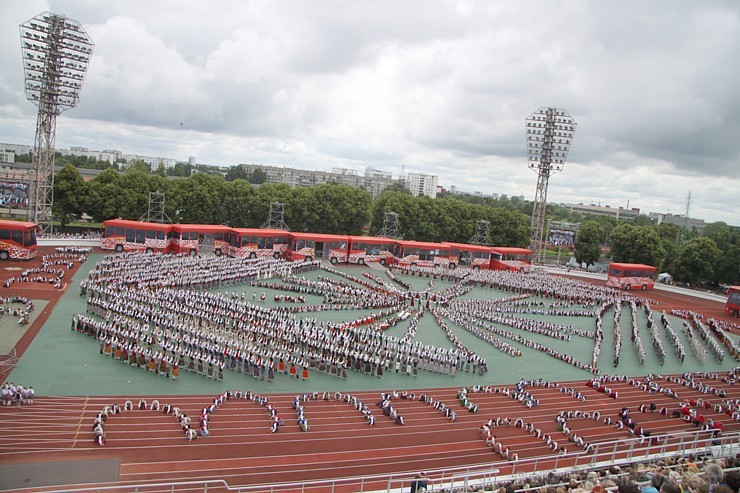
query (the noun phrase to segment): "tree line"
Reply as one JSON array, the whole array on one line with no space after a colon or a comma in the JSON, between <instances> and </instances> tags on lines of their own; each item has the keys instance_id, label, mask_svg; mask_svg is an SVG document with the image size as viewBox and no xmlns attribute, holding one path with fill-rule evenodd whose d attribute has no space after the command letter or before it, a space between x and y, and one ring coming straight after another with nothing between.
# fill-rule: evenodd
<instances>
[{"instance_id":1,"label":"tree line","mask_svg":"<svg viewBox=\"0 0 740 493\"><path fill-rule=\"evenodd\" d=\"M484 219L491 222L490 241L494 244L527 247L530 235L529 217L519 211L472 204L453 198L414 197L400 187L392 187L374 201L366 190L341 184L322 184L310 187L290 187L285 184L266 183L256 187L243 177L227 180L224 176L199 173L186 177L170 179L158 173L148 173L134 166L121 173L111 169L104 170L87 183L73 165L65 165L55 176L53 215L63 225L78 219L86 212L96 223L113 218L138 220L148 213L150 192L165 192L164 211L173 222L201 224L223 224L233 227L257 228L267 220L271 202L279 202L285 205L285 221L292 231L355 235L376 234L382 229L385 211L399 214L399 228L405 238L420 241L443 241L466 242L474 235L477 220Z\"/></svg>"},{"instance_id":2,"label":"tree line","mask_svg":"<svg viewBox=\"0 0 740 493\"><path fill-rule=\"evenodd\" d=\"M53 215L63 225L79 219L85 212L97 222L115 218L138 220L148 213L150 192L165 192L164 211L173 222L203 224L223 224L233 227L259 227L268 219L270 203L279 201L285 205L285 221L292 230L351 235L376 234L382 229L386 211L398 214L398 227L405 239L467 243L475 233L477 220L490 222L489 244L527 247L530 241L532 203L515 197L508 199L442 193L435 200L425 196L414 197L400 185L388 187L375 201L366 190L341 184L322 184L310 187L290 187L285 184L262 183L264 176L247 176L234 166L225 176L220 174L196 173L181 177L167 177L162 169L152 173L143 166L130 166L124 173L108 167L86 183L75 166L68 162L55 176ZM578 261L592 264L606 257L616 261L651 264L671 273L676 281L692 283L740 284L740 229L720 222L707 225L702 232L689 232L688 239L680 227L668 224L657 225L644 215L632 223L619 222L609 217L584 217L555 205L548 205L548 218L581 223L572 253Z\"/></svg>"}]
</instances>

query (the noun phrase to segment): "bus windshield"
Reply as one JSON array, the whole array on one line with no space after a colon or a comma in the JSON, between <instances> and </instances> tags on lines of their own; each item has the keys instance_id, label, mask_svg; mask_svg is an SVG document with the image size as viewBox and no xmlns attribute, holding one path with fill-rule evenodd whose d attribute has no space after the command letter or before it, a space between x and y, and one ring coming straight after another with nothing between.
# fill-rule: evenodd
<instances>
[{"instance_id":1,"label":"bus windshield","mask_svg":"<svg viewBox=\"0 0 740 493\"><path fill-rule=\"evenodd\" d=\"M733 305L740 305L740 290L731 290L728 294L728 298L727 303Z\"/></svg>"}]
</instances>

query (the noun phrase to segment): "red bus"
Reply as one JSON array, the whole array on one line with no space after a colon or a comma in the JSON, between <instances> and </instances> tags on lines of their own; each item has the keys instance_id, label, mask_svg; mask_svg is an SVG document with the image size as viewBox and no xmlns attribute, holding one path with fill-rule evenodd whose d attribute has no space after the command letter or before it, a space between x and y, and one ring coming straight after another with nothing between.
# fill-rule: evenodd
<instances>
[{"instance_id":1,"label":"red bus","mask_svg":"<svg viewBox=\"0 0 740 493\"><path fill-rule=\"evenodd\" d=\"M657 270L656 267L643 264L619 263L612 262L608 268L607 286L615 287L620 289L624 289L629 291L633 289L653 290Z\"/></svg>"},{"instance_id":2,"label":"red bus","mask_svg":"<svg viewBox=\"0 0 740 493\"><path fill-rule=\"evenodd\" d=\"M6 260L10 259L17 260L27 260L35 257L37 253L37 244L36 235L37 225L31 222L26 222L7 220L0 220L0 260Z\"/></svg>"},{"instance_id":3,"label":"red bus","mask_svg":"<svg viewBox=\"0 0 740 493\"><path fill-rule=\"evenodd\" d=\"M349 237L344 235L309 233L302 233L290 232L291 243L285 255L291 260L311 260L321 258L328 260L333 264L348 262L348 251Z\"/></svg>"},{"instance_id":4,"label":"red bus","mask_svg":"<svg viewBox=\"0 0 740 493\"><path fill-rule=\"evenodd\" d=\"M101 242L101 248L108 250L153 253L165 253L169 251L172 226L168 224L153 223L116 219L104 221L104 236Z\"/></svg>"},{"instance_id":5,"label":"red bus","mask_svg":"<svg viewBox=\"0 0 740 493\"><path fill-rule=\"evenodd\" d=\"M531 268L531 264L533 256L532 250L524 248L514 247L493 247L491 250L491 255L490 270L506 270L518 272L529 272Z\"/></svg>"},{"instance_id":6,"label":"red bus","mask_svg":"<svg viewBox=\"0 0 740 493\"><path fill-rule=\"evenodd\" d=\"M725 312L731 314L735 317L740 317L740 286L733 286L728 289L727 296L728 294L727 301L725 307Z\"/></svg>"},{"instance_id":7,"label":"red bus","mask_svg":"<svg viewBox=\"0 0 740 493\"><path fill-rule=\"evenodd\" d=\"M449 267L451 270L459 266L465 266L476 270L481 269L489 269L491 257L492 248L487 246L465 244L446 242L444 244L450 248Z\"/></svg>"},{"instance_id":8,"label":"red bus","mask_svg":"<svg viewBox=\"0 0 740 493\"><path fill-rule=\"evenodd\" d=\"M435 267L449 267L450 261L450 247L443 243L422 242L397 240L394 254L395 260L399 265L404 266Z\"/></svg>"},{"instance_id":9,"label":"red bus","mask_svg":"<svg viewBox=\"0 0 740 493\"><path fill-rule=\"evenodd\" d=\"M176 224L172 226L171 239L171 250L175 253L188 254L193 256L201 252L206 252L211 251L217 256L228 253L230 234L232 230L228 226L216 225L188 224Z\"/></svg>"},{"instance_id":10,"label":"red bus","mask_svg":"<svg viewBox=\"0 0 740 493\"><path fill-rule=\"evenodd\" d=\"M253 258L267 256L271 256L277 259L284 256L291 242L291 235L288 231L273 229L241 228L232 229L229 248L229 255L236 258Z\"/></svg>"},{"instance_id":11,"label":"red bus","mask_svg":"<svg viewBox=\"0 0 740 493\"><path fill-rule=\"evenodd\" d=\"M349 236L349 251L348 262L352 264L364 265L371 262L377 262L382 265L386 265L393 262L393 254L396 244L396 240L384 237L358 236Z\"/></svg>"}]
</instances>

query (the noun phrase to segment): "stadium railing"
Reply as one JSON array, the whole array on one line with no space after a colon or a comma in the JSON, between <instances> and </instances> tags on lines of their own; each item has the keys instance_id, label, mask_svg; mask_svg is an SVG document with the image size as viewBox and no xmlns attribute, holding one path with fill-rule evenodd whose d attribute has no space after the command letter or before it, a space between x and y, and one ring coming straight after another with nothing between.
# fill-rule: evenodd
<instances>
[{"instance_id":1,"label":"stadium railing","mask_svg":"<svg viewBox=\"0 0 740 493\"><path fill-rule=\"evenodd\" d=\"M493 462L484 466L480 464L425 471L430 482L428 492L452 489L487 486L509 482L513 480L569 472L606 468L610 466L652 462L693 454L700 458L716 458L734 456L740 452L740 432L729 433L716 437L705 431L698 430L662 435L658 444L636 438L599 443L594 445L593 451L568 454L560 456L545 456L520 460L515 463L504 461ZM289 492L356 492L360 493L379 492L394 493L407 491L416 471L407 471L390 474L383 474L300 482L274 483L244 486L230 486L223 480L156 483L98 485L93 487L67 486L55 486L52 491L63 493L79 492L115 493L129 492L140 493L168 492L172 493L185 492L228 492L245 493L268 492L272 493Z\"/></svg>"}]
</instances>

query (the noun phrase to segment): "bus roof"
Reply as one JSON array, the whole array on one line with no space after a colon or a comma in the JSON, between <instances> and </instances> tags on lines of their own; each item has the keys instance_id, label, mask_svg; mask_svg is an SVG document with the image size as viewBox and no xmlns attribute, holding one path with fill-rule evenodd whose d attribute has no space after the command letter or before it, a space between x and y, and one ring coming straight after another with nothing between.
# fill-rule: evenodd
<instances>
[{"instance_id":1,"label":"bus roof","mask_svg":"<svg viewBox=\"0 0 740 493\"><path fill-rule=\"evenodd\" d=\"M174 230L187 231L194 231L206 233L211 232L218 232L229 231L232 229L230 227L222 225L215 225L193 224L174 224L172 226Z\"/></svg>"},{"instance_id":2,"label":"bus roof","mask_svg":"<svg viewBox=\"0 0 740 493\"><path fill-rule=\"evenodd\" d=\"M396 243L397 240L390 238L386 237L370 236L349 236L350 241L355 242L359 242L363 241L373 243Z\"/></svg>"},{"instance_id":3,"label":"bus roof","mask_svg":"<svg viewBox=\"0 0 740 493\"><path fill-rule=\"evenodd\" d=\"M428 242L411 241L405 240L396 240L396 242L403 247L408 247L431 248L450 248L447 244L442 243Z\"/></svg>"},{"instance_id":4,"label":"bus roof","mask_svg":"<svg viewBox=\"0 0 740 493\"><path fill-rule=\"evenodd\" d=\"M636 270L634 269L647 270L653 270L657 271L656 267L645 264L627 263L621 263L613 262L609 264L609 268L627 269L631 269Z\"/></svg>"},{"instance_id":5,"label":"bus roof","mask_svg":"<svg viewBox=\"0 0 740 493\"><path fill-rule=\"evenodd\" d=\"M245 234L257 236L290 236L292 232L285 230L276 229L260 228L232 228L232 231L243 235Z\"/></svg>"},{"instance_id":6,"label":"bus roof","mask_svg":"<svg viewBox=\"0 0 740 493\"><path fill-rule=\"evenodd\" d=\"M491 252L492 248L493 247L481 245L475 245L458 243L450 242L444 242L445 245L461 250L473 251L484 252Z\"/></svg>"},{"instance_id":7,"label":"bus roof","mask_svg":"<svg viewBox=\"0 0 740 493\"><path fill-rule=\"evenodd\" d=\"M118 219L111 219L103 222L103 226L119 226L130 227L143 228L164 230L172 227L172 224L154 223L146 222L130 220Z\"/></svg>"},{"instance_id":8,"label":"bus roof","mask_svg":"<svg viewBox=\"0 0 740 493\"><path fill-rule=\"evenodd\" d=\"M502 247L496 246L491 248L493 252L494 251L501 254L533 254L532 250L524 248L518 247Z\"/></svg>"},{"instance_id":9,"label":"bus roof","mask_svg":"<svg viewBox=\"0 0 740 493\"><path fill-rule=\"evenodd\" d=\"M0 220L0 227L6 228L10 227L11 228L15 227L21 229L32 229L37 227L36 223L23 221L5 220Z\"/></svg>"},{"instance_id":10,"label":"bus roof","mask_svg":"<svg viewBox=\"0 0 740 493\"><path fill-rule=\"evenodd\" d=\"M728 289L728 293L733 292L740 292L740 286L730 286Z\"/></svg>"},{"instance_id":11,"label":"bus roof","mask_svg":"<svg viewBox=\"0 0 740 493\"><path fill-rule=\"evenodd\" d=\"M306 233L290 232L291 236L295 239L305 239L323 241L344 240L348 240L349 237L345 235L330 234L314 233Z\"/></svg>"}]
</instances>

